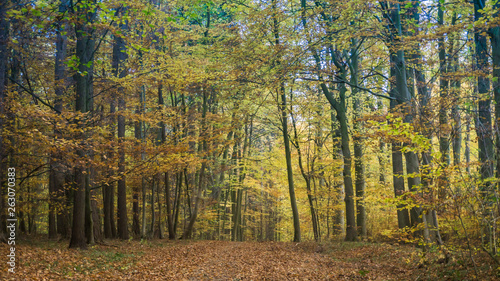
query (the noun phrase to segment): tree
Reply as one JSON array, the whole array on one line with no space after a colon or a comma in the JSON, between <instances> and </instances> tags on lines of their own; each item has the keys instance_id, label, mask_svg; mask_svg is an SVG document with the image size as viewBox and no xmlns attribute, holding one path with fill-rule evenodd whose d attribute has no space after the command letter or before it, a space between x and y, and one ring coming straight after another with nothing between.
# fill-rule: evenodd
<instances>
[{"instance_id":1,"label":"tree","mask_svg":"<svg viewBox=\"0 0 500 281\"><path fill-rule=\"evenodd\" d=\"M439 82L440 92L439 125L440 125L439 132L439 144L441 156L441 161L444 170L450 165L449 142L450 144L448 123L449 79L447 73L449 70L449 59L447 60L445 41L445 36L440 36L438 40L439 58L439 62L440 78ZM442 174L439 180L440 186L439 194L440 199L446 199L446 190L448 187L448 180L445 173ZM443 26L444 22L444 12L443 3L439 0L438 7L438 24ZM448 54L449 57L451 54Z\"/></svg>"},{"instance_id":2,"label":"tree","mask_svg":"<svg viewBox=\"0 0 500 281\"><path fill-rule=\"evenodd\" d=\"M493 70L492 73L494 101L495 101L495 120L498 120L495 122L496 142L496 177L500 177L500 128L499 124L500 116L500 26L496 26L490 27L488 31L490 37L492 54L491 53ZM492 17L497 19L500 18L500 2L497 1L495 5L492 7L495 12Z\"/></svg>"},{"instance_id":3,"label":"tree","mask_svg":"<svg viewBox=\"0 0 500 281\"><path fill-rule=\"evenodd\" d=\"M119 114L117 118L118 120L118 131L119 147L118 151L119 155L119 164L118 169L119 177L117 190L117 223L118 237L125 240L129 239L128 226L127 201L126 188L125 165L125 148L124 144L125 132L125 118L124 113L126 106L125 98L122 92L118 94L118 110ZM119 78L124 78L127 74L127 70L124 66L127 56L125 42L121 35L115 35L115 41L113 47L113 65L114 75ZM120 24L120 28L123 30L127 30L127 23L125 21ZM119 11L119 14L124 13L123 11Z\"/></svg>"},{"instance_id":4,"label":"tree","mask_svg":"<svg viewBox=\"0 0 500 281\"><path fill-rule=\"evenodd\" d=\"M276 88L277 99L281 99L281 103L279 106L279 110L281 114L281 119L284 147L285 145L285 152L286 162L289 193L293 217L294 235L293 242L301 242L301 234L298 210L296 200L293 176L292 165L291 152L288 128L287 100L285 86L285 82L280 79L279 82L279 87ZM276 0L272 0L272 16L273 24L274 44L275 48L279 51L281 47L279 28L278 13ZM281 65L281 61L279 57L275 61L275 65L279 68Z\"/></svg>"},{"instance_id":5,"label":"tree","mask_svg":"<svg viewBox=\"0 0 500 281\"><path fill-rule=\"evenodd\" d=\"M4 115L6 111L5 105L6 99L6 83L5 79L7 76L7 61L8 55L7 44L9 40L9 22L6 17L7 17L8 6L9 2L3 0L0 6L0 116L0 131L3 131L5 124ZM6 183L3 176L0 182L0 187L2 191L0 193L0 241L6 242L6 203L4 197L4 187ZM0 174L5 175L6 171L6 167L4 164L6 161L6 153L3 133L0 136Z\"/></svg>"},{"instance_id":6,"label":"tree","mask_svg":"<svg viewBox=\"0 0 500 281\"><path fill-rule=\"evenodd\" d=\"M363 149L362 138L360 137L362 124L359 120L354 120L354 128L355 130L353 138L354 147L355 181L356 205L356 221L359 235L363 237L367 237L366 218L366 212L364 204L365 190L365 170L363 162ZM357 44L357 39L353 39L351 51L350 68L351 77L350 81L352 86L352 92L354 99L353 106L354 118L357 119L361 117L361 101L360 94L357 87L359 86L358 80L359 72L359 65L358 61L359 57L358 51L361 46Z\"/></svg>"},{"instance_id":7,"label":"tree","mask_svg":"<svg viewBox=\"0 0 500 281\"><path fill-rule=\"evenodd\" d=\"M82 118L75 121L82 132L86 125L85 122L88 122L89 114L84 114L93 111L93 94L92 90L93 74L93 54L95 46L95 41L93 35L94 29L90 24L94 20L96 15L90 6L83 2L78 2L76 6L76 15L78 19L84 18L85 22L80 20L75 24L76 36L76 57L78 60L78 72L74 75L76 94L75 110L82 113ZM70 248L77 248L85 249L87 245L85 234L85 214L86 190L89 186L86 175L88 171L84 166L78 165L74 170L74 182L75 188L73 202L73 222L71 235ZM77 154L81 159L85 159L88 152L83 148L78 148ZM79 136L80 141L85 141L85 132Z\"/></svg>"}]
</instances>

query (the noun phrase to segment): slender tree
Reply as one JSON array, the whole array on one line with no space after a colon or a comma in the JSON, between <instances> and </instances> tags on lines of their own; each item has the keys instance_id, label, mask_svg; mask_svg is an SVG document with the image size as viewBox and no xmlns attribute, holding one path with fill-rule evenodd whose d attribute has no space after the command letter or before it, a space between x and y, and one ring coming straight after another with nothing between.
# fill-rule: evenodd
<instances>
[{"instance_id":1,"label":"slender tree","mask_svg":"<svg viewBox=\"0 0 500 281\"><path fill-rule=\"evenodd\" d=\"M0 132L2 132L5 126L4 115L6 111L5 107L6 97L6 83L5 79L7 76L7 66L8 52L7 47L9 40L9 22L7 18L7 12L9 8L9 1L2 1L0 4L0 117ZM1 188L0 197L0 241L6 242L6 203L4 197L4 192L6 184L5 176L2 176L0 183L0 190ZM5 142L3 134L0 134L0 174L5 175L7 166L3 164L6 162L6 155Z\"/></svg>"},{"instance_id":2,"label":"slender tree","mask_svg":"<svg viewBox=\"0 0 500 281\"><path fill-rule=\"evenodd\" d=\"M128 226L127 202L125 168L125 146L124 142L125 134L125 118L124 113L126 109L126 105L124 93L122 92L118 94L118 131L119 147L118 145L119 161L118 170L119 176L117 192L117 223L118 237L125 240L129 238ZM127 70L124 64L127 58L125 42L123 35L114 35L113 54L113 63L112 61L114 75L119 78L124 78L127 74ZM119 25L122 30L127 30L127 24L125 20ZM123 14L120 10L118 14Z\"/></svg>"},{"instance_id":3,"label":"slender tree","mask_svg":"<svg viewBox=\"0 0 500 281\"><path fill-rule=\"evenodd\" d=\"M287 96L286 98L285 82L280 79L279 86L276 90L278 98L282 100L279 108L281 115L282 130L285 149L285 155L286 161L289 192L293 218L294 232L293 242L301 242L301 237L300 224L295 192L293 176L291 153L290 143L288 129ZM281 45L280 39L277 4L276 0L272 0L272 15L273 25L274 43L276 48L279 49ZM280 68L281 62L278 57L275 61L276 66Z\"/></svg>"}]
</instances>

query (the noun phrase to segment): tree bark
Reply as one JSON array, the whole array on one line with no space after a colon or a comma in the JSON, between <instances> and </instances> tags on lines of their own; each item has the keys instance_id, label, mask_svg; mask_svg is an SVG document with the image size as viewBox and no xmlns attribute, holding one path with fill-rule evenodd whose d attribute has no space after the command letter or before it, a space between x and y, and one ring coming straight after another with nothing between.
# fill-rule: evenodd
<instances>
[{"instance_id":1,"label":"tree bark","mask_svg":"<svg viewBox=\"0 0 500 281\"><path fill-rule=\"evenodd\" d=\"M343 158L342 155L342 151L339 144L339 141L341 138L340 128L334 129L334 123L336 119L334 113L334 109L331 105L331 121L332 143L335 145L332 149L333 153L332 157L335 159ZM336 209L334 215L334 221L332 230L334 235L345 235L345 223L344 208L342 207ZM345 196L343 180L339 181L334 181L334 186L337 192L338 192L337 196L334 200L333 204L340 205L344 200L344 196ZM336 172L334 178L342 178L342 171ZM342 170L343 170L343 165L341 166Z\"/></svg>"},{"instance_id":2,"label":"tree bark","mask_svg":"<svg viewBox=\"0 0 500 281\"><path fill-rule=\"evenodd\" d=\"M76 45L76 56L79 60L78 71L75 75L74 79L76 82L76 111L83 113L91 111L93 106L92 90L93 76L93 54L95 43L93 37L94 30L88 25L95 18L95 13L92 13L86 8L79 6L77 9L77 15L86 14L88 22L78 23L75 28L77 40ZM75 174L75 178L74 182L75 186L73 204L73 223L69 248L76 248L87 249L85 230L85 211L86 189L87 184L85 172L87 168L80 165L74 169ZM77 155L82 159L87 158L87 152L82 148L78 148ZM77 121L77 126L83 130L86 126L85 119ZM80 136L81 141L85 143L85 133Z\"/></svg>"},{"instance_id":3,"label":"tree bark","mask_svg":"<svg viewBox=\"0 0 500 281\"><path fill-rule=\"evenodd\" d=\"M5 106L6 96L6 83L5 79L7 76L7 68L8 52L7 47L9 40L9 21L7 18L7 12L9 8L10 1L3 1L0 5L0 116L3 116L6 112ZM0 172L2 176L0 180L0 242L7 242L6 237L7 239L6 210L6 202L4 196L4 192L7 182L5 176L7 172L7 167L5 164L7 158L3 134L0 134ZM0 131L4 131L5 123L4 117L0 117Z\"/></svg>"},{"instance_id":4,"label":"tree bark","mask_svg":"<svg viewBox=\"0 0 500 281\"><path fill-rule=\"evenodd\" d=\"M141 232L140 220L139 217L140 213L139 206L139 195L141 191L139 185L134 187L133 194L133 222L132 231L135 236L140 236ZM142 146L144 139L144 134L143 129L144 125L143 121L135 121L135 127L134 136ZM142 116L145 108L145 91L144 86L141 86L139 92L139 104L136 109L135 113ZM139 147L137 151L141 151L136 157L136 159L144 161L145 156Z\"/></svg>"},{"instance_id":5,"label":"tree bark","mask_svg":"<svg viewBox=\"0 0 500 281\"><path fill-rule=\"evenodd\" d=\"M363 149L362 138L360 137L362 124L357 119L361 117L361 101L358 90L358 69L359 57L357 49L357 40L353 39L350 58L351 84L355 86L351 88L352 95L354 96L353 108L354 118L354 131L353 139L354 147L355 181L356 203L356 219L358 234L365 238L367 234L366 221L366 211L364 206L365 186L365 180L363 158Z\"/></svg>"},{"instance_id":6,"label":"tree bark","mask_svg":"<svg viewBox=\"0 0 500 281\"><path fill-rule=\"evenodd\" d=\"M198 178L198 188L194 204L194 209L190 216L189 223L184 232L183 237L185 239L191 239L193 230L194 224L197 218L199 207L201 201L201 197L205 186L205 175L207 163L206 164L208 151L207 142L207 130L206 117L208 108L207 93L206 85L204 85L204 89L202 91L203 98L202 111L201 129L199 141L203 155L203 161L200 170ZM186 186L187 189L187 183Z\"/></svg>"},{"instance_id":7,"label":"tree bark","mask_svg":"<svg viewBox=\"0 0 500 281\"><path fill-rule=\"evenodd\" d=\"M488 49L486 37L481 30L476 30L474 34L476 63L476 69L482 73L477 77L478 89L478 115L476 119L476 128L478 139L479 157L479 161L481 164L480 173L483 180L494 176L493 169L493 146L492 135L491 112L491 99L486 95L490 88L490 82L488 76ZM480 10L484 8L484 2L479 0L474 0L474 16L476 21L481 19L483 16ZM484 183L481 188L484 192L490 190L490 184Z\"/></svg>"},{"instance_id":8,"label":"tree bark","mask_svg":"<svg viewBox=\"0 0 500 281\"><path fill-rule=\"evenodd\" d=\"M287 170L287 174L289 191L290 200L292 211L294 231L294 235L293 242L301 242L301 237L300 224L298 210L295 195L291 157L291 153L289 136L288 131L288 120L286 96L285 87L283 80L277 90L278 97L281 97L281 104L279 108L281 115L282 130L283 138L285 149L285 154ZM273 20L273 29L275 41L275 47L280 48L279 27L278 23L277 14L276 0L272 0ZM280 66L280 59L276 59L276 66Z\"/></svg>"},{"instance_id":9,"label":"tree bark","mask_svg":"<svg viewBox=\"0 0 500 281\"><path fill-rule=\"evenodd\" d=\"M103 192L103 201L104 223L104 238L116 238L116 229L114 217L114 203L115 185L113 181L109 183L105 184ZM114 115L116 111L115 97L113 95L110 105L110 114L111 118L110 123L110 137L111 141L114 141L116 128L114 124L116 119ZM113 159L115 155L112 148L107 154L109 159ZM110 178L114 176L114 171L111 169L109 169L108 174Z\"/></svg>"},{"instance_id":10,"label":"tree bark","mask_svg":"<svg viewBox=\"0 0 500 281\"><path fill-rule=\"evenodd\" d=\"M448 186L448 180L445 169L450 165L449 144L450 141L449 136L448 112L449 100L449 83L447 75L448 70L446 49L445 44L444 35L441 35L438 40L440 74L439 84L440 92L439 119L439 145L441 156L440 160L443 170L438 180L439 181L438 188L438 195L440 199L445 200ZM443 28L444 20L444 15L443 4L439 1L438 8L438 24Z\"/></svg>"},{"instance_id":11,"label":"tree bark","mask_svg":"<svg viewBox=\"0 0 500 281\"><path fill-rule=\"evenodd\" d=\"M390 56L391 68L391 77L394 77L395 84L391 84L391 89L390 94L393 99L390 104L391 109L395 109L398 106L404 105L406 107L399 110L410 111L413 109L410 103L411 97L408 89L406 71L405 56L401 44L402 29L400 11L400 1L393 3L384 2L383 8L385 9L384 14L388 23L388 27L391 32L388 44ZM401 148L401 143L395 142L392 146L394 189L396 197L401 196L404 191L403 164ZM409 227L410 223L408 212L403 205L398 205L398 225L400 228ZM418 167L417 158L410 154L406 159L406 164L414 169ZM405 122L411 121L412 114L405 114ZM408 181L410 191L413 182Z\"/></svg>"},{"instance_id":12,"label":"tree bark","mask_svg":"<svg viewBox=\"0 0 500 281\"><path fill-rule=\"evenodd\" d=\"M493 91L495 103L495 125L496 153L496 177L500 179L500 26L491 27L488 31L490 38L492 52L493 76ZM497 1L496 5L492 8L497 12L493 16L498 20L500 17L500 2Z\"/></svg>"},{"instance_id":13,"label":"tree bark","mask_svg":"<svg viewBox=\"0 0 500 281\"><path fill-rule=\"evenodd\" d=\"M345 241L356 241L357 237L355 212L354 191L351 172L352 159L350 150L348 126L346 112L345 95L347 90L343 84L340 84L339 95L340 101L337 101L324 83L321 83L320 86L325 96L337 113L336 117L340 124L341 148L343 159L343 174L345 195L344 202L345 200L346 230L346 234Z\"/></svg>"},{"instance_id":14,"label":"tree bark","mask_svg":"<svg viewBox=\"0 0 500 281\"><path fill-rule=\"evenodd\" d=\"M492 196L494 187L491 182L483 181L495 176L494 169L494 152L491 116L491 99L489 95L490 85L490 81L488 77L489 71L489 65L487 39L482 30L477 26L474 35L476 63L476 67L479 72L477 84L478 94L478 115L476 119L476 133L478 137L479 161L481 163L480 172L482 182L479 187L483 201L484 206L483 219L486 223L482 225L483 234L485 244L488 244L491 252L496 253L494 237L494 228L491 222L493 214L491 205L493 205ZM480 0L474 0L474 20L477 21L483 17L482 11L485 7L485 2Z\"/></svg>"},{"instance_id":15,"label":"tree bark","mask_svg":"<svg viewBox=\"0 0 500 281\"><path fill-rule=\"evenodd\" d=\"M452 138L453 160L453 165L458 166L461 162L462 133L462 124L461 122L459 90L460 90L461 80L455 77L451 80L450 87L450 95L452 99L452 103L451 116L453 121L452 124ZM456 35L450 36L450 51L449 53L451 57L449 61L448 69L454 73L458 72L459 66L459 57L458 52L455 48L457 42ZM458 13L454 12L452 17L451 24L453 27L456 23L457 19L457 14Z\"/></svg>"},{"instance_id":16,"label":"tree bark","mask_svg":"<svg viewBox=\"0 0 500 281\"><path fill-rule=\"evenodd\" d=\"M126 109L126 104L124 95L119 90L118 97L118 134L119 144L118 148L119 158L118 170L119 176L117 190L117 230L119 238L125 240L129 239L128 226L127 202L125 168L125 146L124 142L125 134L125 117L123 113ZM112 66L113 70L115 76L121 78L125 77L127 73L127 69L123 65L127 58L125 43L124 39L120 35L115 35L114 38ZM119 27L123 30L127 29L127 23L122 23Z\"/></svg>"}]
</instances>

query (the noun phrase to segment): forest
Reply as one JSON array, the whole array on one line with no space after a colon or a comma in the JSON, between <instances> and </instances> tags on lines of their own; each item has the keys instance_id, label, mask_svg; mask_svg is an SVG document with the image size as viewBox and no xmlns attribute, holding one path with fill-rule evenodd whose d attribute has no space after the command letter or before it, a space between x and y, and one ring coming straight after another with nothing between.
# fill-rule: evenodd
<instances>
[{"instance_id":1,"label":"forest","mask_svg":"<svg viewBox=\"0 0 500 281\"><path fill-rule=\"evenodd\" d=\"M0 279L155 280L493 280L500 277L500 231L496 223L500 218L500 0L171 0L2 0L0 6L0 237L2 253Z\"/></svg>"}]
</instances>

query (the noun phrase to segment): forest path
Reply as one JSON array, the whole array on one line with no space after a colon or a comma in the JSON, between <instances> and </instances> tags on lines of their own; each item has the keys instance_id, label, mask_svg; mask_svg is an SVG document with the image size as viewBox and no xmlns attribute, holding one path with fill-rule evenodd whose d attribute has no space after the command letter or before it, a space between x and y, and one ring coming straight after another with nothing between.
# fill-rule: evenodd
<instances>
[{"instance_id":1,"label":"forest path","mask_svg":"<svg viewBox=\"0 0 500 281\"><path fill-rule=\"evenodd\" d=\"M31 238L16 244L16 274L7 273L7 263L1 263L0 280L145 280L149 281L156 280L278 280L416 280L420 273L416 266L416 249L410 246L354 242L350 243L278 242L172 241L164 240L142 241L128 241L108 240L103 244L90 246L88 250L67 249L67 241L55 241ZM8 253L8 245L0 243L1 253Z\"/></svg>"},{"instance_id":2,"label":"forest path","mask_svg":"<svg viewBox=\"0 0 500 281\"><path fill-rule=\"evenodd\" d=\"M411 271L401 258L399 249L388 250L389 244L379 248L375 245L363 246L347 249L337 249L312 243L253 242L198 241L183 245L179 244L155 249L143 256L136 266L141 269L128 277L138 280L144 278L151 280L410 280Z\"/></svg>"}]
</instances>

